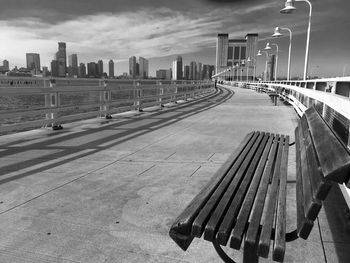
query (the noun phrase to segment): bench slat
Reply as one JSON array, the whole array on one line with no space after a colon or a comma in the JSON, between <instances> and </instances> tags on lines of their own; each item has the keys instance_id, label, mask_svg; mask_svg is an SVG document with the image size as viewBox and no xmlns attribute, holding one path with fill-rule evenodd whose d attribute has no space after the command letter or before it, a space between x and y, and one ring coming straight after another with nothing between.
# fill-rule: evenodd
<instances>
[{"instance_id":1,"label":"bench slat","mask_svg":"<svg viewBox=\"0 0 350 263\"><path fill-rule=\"evenodd\" d=\"M274 168L272 182L270 187L268 203L267 204L266 212L264 215L262 229L261 234L259 240L258 251L258 255L266 258L268 257L269 249L271 238L271 233L274 219L275 215L276 203L276 197L278 193L279 181L279 174L283 149L283 145L281 142L278 147L278 150L276 159L276 163ZM280 140L283 142L285 137L282 135Z\"/></svg>"},{"instance_id":2,"label":"bench slat","mask_svg":"<svg viewBox=\"0 0 350 263\"><path fill-rule=\"evenodd\" d=\"M280 176L280 183L278 197L277 211L276 215L275 234L273 249L273 260L280 262L283 262L285 252L286 244L285 238L286 232L286 199L287 177L288 156L289 148L289 136L286 136L285 142L283 148L281 163Z\"/></svg>"},{"instance_id":3,"label":"bench slat","mask_svg":"<svg viewBox=\"0 0 350 263\"><path fill-rule=\"evenodd\" d=\"M314 144L324 177L328 179L336 182L341 184L343 183L347 183L350 177L350 156L343 146L339 141L334 134L329 128L322 118L318 113L315 108L309 108L305 113L309 123L310 128L310 132L312 135Z\"/></svg>"},{"instance_id":4,"label":"bench slat","mask_svg":"<svg viewBox=\"0 0 350 263\"><path fill-rule=\"evenodd\" d=\"M253 206L254 200L257 195L257 191L258 187L264 187L262 183L265 183L267 188L268 180L261 179L264 173L264 171L268 162L268 158L274 138L274 134L270 135L262 157L259 162L258 167L255 172L253 180L249 188L243 204L241 205L245 209L241 209L238 215L236 224L232 232L230 243L230 247L236 249L240 249L244 232L248 226L248 222L249 216Z\"/></svg>"},{"instance_id":5,"label":"bench slat","mask_svg":"<svg viewBox=\"0 0 350 263\"><path fill-rule=\"evenodd\" d=\"M304 212L303 202L304 196L303 198L303 193L301 168L300 147L299 129L298 126L295 130L295 134L296 154L296 191L297 213L297 224L298 236L304 239L307 239L313 227L313 221L306 219Z\"/></svg>"},{"instance_id":6,"label":"bench slat","mask_svg":"<svg viewBox=\"0 0 350 263\"><path fill-rule=\"evenodd\" d=\"M175 220L169 231L170 236L183 250L187 250L192 241L194 237L191 234L191 229L192 223L195 218L198 214L201 209L210 197L225 176L227 171L231 168L232 165L244 150L248 147L250 143L255 140L259 133L257 132L252 132L246 135L246 136L237 148L234 153L232 153L228 159L214 175L208 183L200 192L189 204L183 211Z\"/></svg>"},{"instance_id":7,"label":"bench slat","mask_svg":"<svg viewBox=\"0 0 350 263\"><path fill-rule=\"evenodd\" d=\"M255 243L258 236L260 223L262 218L265 201L266 196L271 173L272 173L273 166L280 138L280 135L275 135L271 151L270 151L266 166L261 180L260 186L257 193L254 201L253 208L252 212L250 216L250 220L246 234L245 241L245 247L247 244L251 244ZM219 232L218 235L219 238Z\"/></svg>"},{"instance_id":8,"label":"bench slat","mask_svg":"<svg viewBox=\"0 0 350 263\"><path fill-rule=\"evenodd\" d=\"M299 132L299 136L300 144L299 143L300 151L302 180L303 194L304 204L303 204L305 216L309 219L311 220L315 220L320 210L322 205L320 200L314 198L312 191L310 180L310 173L313 172L309 170L309 166L306 153L305 140L303 136L302 126L298 125Z\"/></svg>"},{"instance_id":9,"label":"bench slat","mask_svg":"<svg viewBox=\"0 0 350 263\"><path fill-rule=\"evenodd\" d=\"M258 147L258 149L253 156L253 160L248 163L249 166L247 170L244 166L241 167L236 175L231 182L228 188L218 204L205 227L204 234L204 239L209 241L213 241L217 230L223 217L227 214L231 221L227 228L227 232L230 233L235 222L234 222L238 212L244 200L247 189L251 182L255 169L257 165L270 135L265 133Z\"/></svg>"},{"instance_id":10,"label":"bench slat","mask_svg":"<svg viewBox=\"0 0 350 263\"><path fill-rule=\"evenodd\" d=\"M192 227L191 235L197 237L201 237L206 223L209 219L209 217L214 209L218 203L231 182L233 179L239 183L243 175L246 168L250 162L255 152L264 136L261 132L258 137L254 142L247 155L243 155L239 156L245 157L242 164L238 162L233 166L210 198L200 212L193 222Z\"/></svg>"}]
</instances>

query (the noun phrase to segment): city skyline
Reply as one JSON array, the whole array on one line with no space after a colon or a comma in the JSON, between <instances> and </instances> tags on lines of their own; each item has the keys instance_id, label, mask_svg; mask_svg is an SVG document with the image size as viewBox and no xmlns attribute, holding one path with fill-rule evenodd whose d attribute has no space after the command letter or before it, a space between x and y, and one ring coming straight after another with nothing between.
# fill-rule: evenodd
<instances>
[{"instance_id":1,"label":"city skyline","mask_svg":"<svg viewBox=\"0 0 350 263\"><path fill-rule=\"evenodd\" d=\"M259 48L265 47L266 42L277 42L281 48L279 64L284 66L279 67L278 76L286 76L286 67L288 38L274 39L270 37L275 26L287 26L293 30L292 74L301 76L302 72L305 47L308 7L299 1L296 5L298 9L294 14L286 15L280 14L279 10L285 5L283 0L263 1L240 1L198 0L188 1L180 0L175 3L171 1L145 1L135 0L131 5L128 1L120 0L116 1L106 0L98 4L93 1L71 1L63 0L58 3L52 1L30 0L21 2L21 7L14 1L5 0L0 11L1 18L0 23L1 37L0 60L9 59L11 69L14 65L25 66L25 53L39 53L42 66L49 66L58 42L67 42L67 55L78 54L79 62L86 62L102 59L106 69L111 58L115 61L115 72L119 75L128 71L128 58L133 55L147 57L150 63L150 75L155 76L156 69L167 68L177 55L183 55L185 65L194 60L201 61L205 64L215 64L215 42L217 33L226 33L235 38L250 32L259 33ZM350 48L347 44L348 37L345 32L349 23L347 12L350 2L345 0L312 1L313 9L309 70L321 76L339 76L350 61ZM258 72L262 72L264 61L258 58ZM70 7L68 11L65 7L68 3Z\"/></svg>"}]
</instances>

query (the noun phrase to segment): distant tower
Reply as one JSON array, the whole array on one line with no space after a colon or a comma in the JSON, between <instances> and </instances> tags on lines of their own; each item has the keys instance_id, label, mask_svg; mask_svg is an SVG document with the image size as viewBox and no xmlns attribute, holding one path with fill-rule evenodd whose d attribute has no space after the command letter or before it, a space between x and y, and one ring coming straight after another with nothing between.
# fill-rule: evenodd
<instances>
[{"instance_id":1,"label":"distant tower","mask_svg":"<svg viewBox=\"0 0 350 263\"><path fill-rule=\"evenodd\" d=\"M109 78L114 78L114 63L112 59L109 61Z\"/></svg>"},{"instance_id":2,"label":"distant tower","mask_svg":"<svg viewBox=\"0 0 350 263\"><path fill-rule=\"evenodd\" d=\"M26 57L27 69L35 71L35 74L37 74L39 73L41 69L40 64L40 55L36 53L26 53Z\"/></svg>"},{"instance_id":3,"label":"distant tower","mask_svg":"<svg viewBox=\"0 0 350 263\"><path fill-rule=\"evenodd\" d=\"M5 70L9 70L9 61L7 60L3 60L3 69Z\"/></svg>"},{"instance_id":4,"label":"distant tower","mask_svg":"<svg viewBox=\"0 0 350 263\"><path fill-rule=\"evenodd\" d=\"M42 71L42 76L44 77L48 77L49 76L48 67L44 66L42 68L43 73Z\"/></svg>"},{"instance_id":5,"label":"distant tower","mask_svg":"<svg viewBox=\"0 0 350 263\"><path fill-rule=\"evenodd\" d=\"M89 62L87 65L88 77L90 78L94 78L98 77L98 67L96 63L94 62Z\"/></svg>"},{"instance_id":6,"label":"distant tower","mask_svg":"<svg viewBox=\"0 0 350 263\"><path fill-rule=\"evenodd\" d=\"M103 68L103 62L102 60L98 60L97 65L97 76L101 78L103 75L103 71L104 73Z\"/></svg>"},{"instance_id":7,"label":"distant tower","mask_svg":"<svg viewBox=\"0 0 350 263\"><path fill-rule=\"evenodd\" d=\"M216 73L220 72L223 69L227 67L228 49L228 39L229 35L227 34L218 34L217 38L216 49Z\"/></svg>"},{"instance_id":8,"label":"distant tower","mask_svg":"<svg viewBox=\"0 0 350 263\"><path fill-rule=\"evenodd\" d=\"M148 65L149 67L148 62L149 64L148 60L142 57L139 57L139 73L138 75L143 79L148 78Z\"/></svg>"},{"instance_id":9,"label":"distant tower","mask_svg":"<svg viewBox=\"0 0 350 263\"><path fill-rule=\"evenodd\" d=\"M136 58L137 57L133 56L129 58L129 76L134 79L136 76Z\"/></svg>"},{"instance_id":10,"label":"distant tower","mask_svg":"<svg viewBox=\"0 0 350 263\"><path fill-rule=\"evenodd\" d=\"M66 43L62 42L59 42L58 45L58 52L56 52L56 59L54 59L58 61L58 77L65 77L67 72L67 68L66 53Z\"/></svg>"},{"instance_id":11,"label":"distant tower","mask_svg":"<svg viewBox=\"0 0 350 263\"><path fill-rule=\"evenodd\" d=\"M182 63L182 58L183 57L179 56L173 61L172 68L173 76L173 80L181 80L183 78Z\"/></svg>"},{"instance_id":12,"label":"distant tower","mask_svg":"<svg viewBox=\"0 0 350 263\"><path fill-rule=\"evenodd\" d=\"M68 73L69 77L73 77L78 76L78 63L77 54L71 54L68 58L69 67L68 68Z\"/></svg>"},{"instance_id":13,"label":"distant tower","mask_svg":"<svg viewBox=\"0 0 350 263\"><path fill-rule=\"evenodd\" d=\"M189 65L185 65L184 68L184 76L183 76L185 80L189 80L190 70L190 66Z\"/></svg>"},{"instance_id":14,"label":"distant tower","mask_svg":"<svg viewBox=\"0 0 350 263\"><path fill-rule=\"evenodd\" d=\"M189 79L191 80L195 80L197 76L197 63L193 61L191 63L190 61L190 66Z\"/></svg>"},{"instance_id":15,"label":"distant tower","mask_svg":"<svg viewBox=\"0 0 350 263\"><path fill-rule=\"evenodd\" d=\"M249 69L249 72L247 73L251 74L251 79L255 78L254 77L253 72L254 74L254 67L256 67L256 57L258 52L257 48L258 44L258 34L253 34L251 33L246 35L246 47L247 45L246 52L246 56L250 58L250 62L247 62L246 65ZM248 78L250 78L249 75Z\"/></svg>"},{"instance_id":16,"label":"distant tower","mask_svg":"<svg viewBox=\"0 0 350 263\"><path fill-rule=\"evenodd\" d=\"M272 81L273 80L274 80L275 64L275 62L276 56L273 54L269 56L267 72L265 73L266 75L266 80Z\"/></svg>"},{"instance_id":17,"label":"distant tower","mask_svg":"<svg viewBox=\"0 0 350 263\"><path fill-rule=\"evenodd\" d=\"M54 77L59 77L59 62L56 60L52 60L51 63L51 76Z\"/></svg>"},{"instance_id":18,"label":"distant tower","mask_svg":"<svg viewBox=\"0 0 350 263\"><path fill-rule=\"evenodd\" d=\"M197 73L197 77L196 79L202 80L203 78L203 64L200 62L198 62Z\"/></svg>"},{"instance_id":19,"label":"distant tower","mask_svg":"<svg viewBox=\"0 0 350 263\"><path fill-rule=\"evenodd\" d=\"M79 66L78 73L78 77L82 78L86 78L86 67L84 63L80 63Z\"/></svg>"}]
</instances>

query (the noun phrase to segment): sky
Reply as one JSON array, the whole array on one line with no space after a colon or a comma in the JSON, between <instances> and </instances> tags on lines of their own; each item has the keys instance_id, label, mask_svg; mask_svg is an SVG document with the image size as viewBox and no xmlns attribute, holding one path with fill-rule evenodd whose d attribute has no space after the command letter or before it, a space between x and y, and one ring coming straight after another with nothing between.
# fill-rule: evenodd
<instances>
[{"instance_id":1,"label":"sky","mask_svg":"<svg viewBox=\"0 0 350 263\"><path fill-rule=\"evenodd\" d=\"M117 76L128 71L128 58L133 55L137 57L141 56L149 59L150 75L155 76L156 69L166 69L171 67L171 62L180 54L185 64L194 61L215 65L215 54L216 38L218 33L229 33L230 38L243 38L248 33L259 33L259 48L263 48L267 42L277 43L280 50L278 76L286 76L289 38L288 36L276 39L271 37L275 26L289 27L293 31L292 54L292 76L302 76L304 61L309 8L306 2L296 2L297 10L292 14L280 14L279 10L284 7L284 0L98 0L0 0L0 60L7 59L10 63L10 67L25 66L25 53L40 53L41 66L49 66L58 47L58 42L67 42L67 55L78 53L78 62L86 63L103 59L106 72L108 60L113 59ZM310 0L313 6L310 45L309 74L324 77L350 75L350 17L348 13L350 9L350 0ZM257 73L263 71L265 61L263 57L258 57Z\"/></svg>"}]
</instances>

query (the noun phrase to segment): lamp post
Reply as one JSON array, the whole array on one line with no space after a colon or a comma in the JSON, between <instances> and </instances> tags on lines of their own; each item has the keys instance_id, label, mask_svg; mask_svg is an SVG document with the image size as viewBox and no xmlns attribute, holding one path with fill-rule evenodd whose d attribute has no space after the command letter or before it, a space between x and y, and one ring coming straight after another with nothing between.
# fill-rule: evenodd
<instances>
[{"instance_id":1,"label":"lamp post","mask_svg":"<svg viewBox=\"0 0 350 263\"><path fill-rule=\"evenodd\" d=\"M257 56L261 56L263 52L264 53L266 54L266 60L265 67L264 78L266 82L267 78L267 66L268 52L263 50L264 51L259 50L257 54Z\"/></svg>"},{"instance_id":2,"label":"lamp post","mask_svg":"<svg viewBox=\"0 0 350 263\"><path fill-rule=\"evenodd\" d=\"M277 44L273 43L269 44L271 43L267 43L265 48L263 49L268 50L272 50L271 46L269 45L275 46L276 48L276 58L275 73L275 82L277 79L277 75L278 61L278 57L279 49Z\"/></svg>"},{"instance_id":3,"label":"lamp post","mask_svg":"<svg viewBox=\"0 0 350 263\"><path fill-rule=\"evenodd\" d=\"M291 59L292 41L292 32L289 28L283 27L276 27L274 31L273 37L280 37L284 35L279 31L283 30L288 31L290 35L289 49L288 58L288 66L287 75L287 79L289 82L291 73L290 71L291 69Z\"/></svg>"},{"instance_id":4,"label":"lamp post","mask_svg":"<svg viewBox=\"0 0 350 263\"><path fill-rule=\"evenodd\" d=\"M252 62L252 58L254 60L253 69L254 67L253 72L253 81L255 81L256 75L256 59L253 57L248 57L247 60L247 62ZM248 75L249 65L247 65L247 78L248 80Z\"/></svg>"},{"instance_id":5,"label":"lamp post","mask_svg":"<svg viewBox=\"0 0 350 263\"><path fill-rule=\"evenodd\" d=\"M303 79L306 80L307 76L308 68L309 48L310 37L311 27L312 9L312 5L310 1L306 0L286 0L285 5L285 7L279 11L283 14L287 14L291 13L296 9L294 5L294 2L306 2L309 6L309 17L307 33L306 47L305 58L304 71L303 75Z\"/></svg>"}]
</instances>

